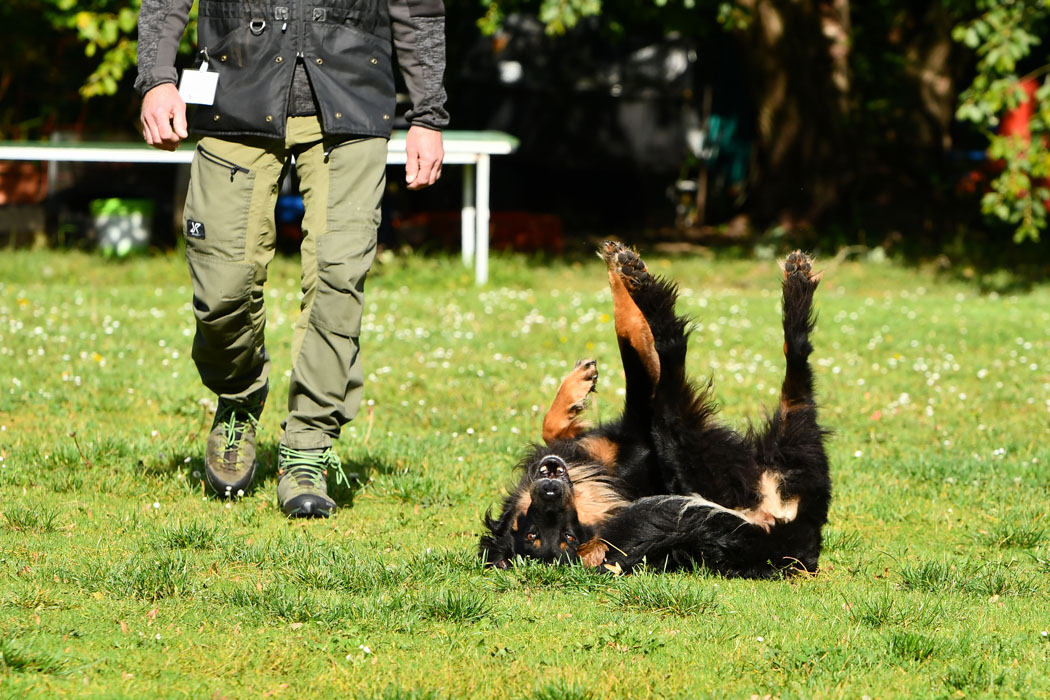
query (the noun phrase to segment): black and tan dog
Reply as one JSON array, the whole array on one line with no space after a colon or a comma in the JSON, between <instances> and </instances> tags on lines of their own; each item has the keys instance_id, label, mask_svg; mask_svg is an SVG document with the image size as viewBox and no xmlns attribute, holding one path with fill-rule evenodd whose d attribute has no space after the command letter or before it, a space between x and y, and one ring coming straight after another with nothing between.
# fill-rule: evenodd
<instances>
[{"instance_id":1,"label":"black and tan dog","mask_svg":"<svg viewBox=\"0 0 1050 700\"><path fill-rule=\"evenodd\" d=\"M599 375L594 360L581 360L563 381L543 424L543 444L534 446L520 466L524 474L495 519L487 513L480 555L491 565L505 569L516 555L552 563L581 562L615 572L625 572L644 562L664 569L701 565L730 576L767 577L786 570L816 571L831 494L828 464L823 445L826 432L818 425L810 363L813 295L820 278L804 254L795 251L782 263L785 374L778 406L762 430L739 434L714 421L715 408L705 387L696 386L684 375L689 323L675 313L676 285L650 274L639 256L619 243L606 242L598 251L607 263L614 304L615 326L627 385L623 415L612 423L591 427L579 419Z\"/></svg>"}]
</instances>

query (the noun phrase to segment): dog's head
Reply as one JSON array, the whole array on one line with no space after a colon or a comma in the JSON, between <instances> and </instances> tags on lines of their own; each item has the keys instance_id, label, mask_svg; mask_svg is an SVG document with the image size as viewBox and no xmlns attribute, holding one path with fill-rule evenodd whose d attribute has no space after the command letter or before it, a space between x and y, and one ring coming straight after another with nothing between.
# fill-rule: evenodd
<instances>
[{"instance_id":1,"label":"dog's head","mask_svg":"<svg viewBox=\"0 0 1050 700\"><path fill-rule=\"evenodd\" d=\"M596 567L601 562L601 555L595 562L598 525L624 502L612 485L606 470L570 449L559 450L544 446L536 449L521 465L524 472L521 482L505 501L499 517L485 516L485 525L488 531L481 541L481 553L489 565L506 569L515 556L537 559L547 563L570 563L581 560Z\"/></svg>"}]
</instances>

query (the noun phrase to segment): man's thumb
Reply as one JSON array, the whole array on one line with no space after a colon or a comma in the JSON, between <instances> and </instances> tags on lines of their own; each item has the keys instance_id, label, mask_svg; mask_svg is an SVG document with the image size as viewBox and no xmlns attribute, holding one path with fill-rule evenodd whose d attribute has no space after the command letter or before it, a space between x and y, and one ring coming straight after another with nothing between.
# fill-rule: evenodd
<instances>
[{"instance_id":1,"label":"man's thumb","mask_svg":"<svg viewBox=\"0 0 1050 700\"><path fill-rule=\"evenodd\" d=\"M178 136L183 139L188 137L186 113L185 106L179 105L174 108L173 123L173 129Z\"/></svg>"}]
</instances>

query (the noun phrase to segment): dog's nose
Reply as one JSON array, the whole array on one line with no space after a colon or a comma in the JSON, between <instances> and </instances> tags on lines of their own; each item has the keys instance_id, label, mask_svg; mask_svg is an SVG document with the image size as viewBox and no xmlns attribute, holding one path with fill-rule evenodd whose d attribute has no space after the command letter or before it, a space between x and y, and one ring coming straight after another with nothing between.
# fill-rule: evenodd
<instances>
[{"instance_id":1,"label":"dog's nose","mask_svg":"<svg viewBox=\"0 0 1050 700\"><path fill-rule=\"evenodd\" d=\"M545 499L554 500L561 499L565 488L563 482L552 479L544 479L539 484L539 495Z\"/></svg>"}]
</instances>

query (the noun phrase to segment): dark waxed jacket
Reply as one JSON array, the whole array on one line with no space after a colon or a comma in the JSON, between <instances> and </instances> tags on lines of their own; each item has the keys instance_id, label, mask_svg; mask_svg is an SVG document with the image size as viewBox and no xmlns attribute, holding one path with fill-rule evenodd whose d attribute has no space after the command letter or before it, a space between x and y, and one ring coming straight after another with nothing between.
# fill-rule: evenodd
<instances>
[{"instance_id":1,"label":"dark waxed jacket","mask_svg":"<svg viewBox=\"0 0 1050 700\"><path fill-rule=\"evenodd\" d=\"M432 128L442 128L447 122L440 80L444 65L443 6L439 0L200 0L197 65L206 58L209 69L220 74L214 105L198 107L192 122L194 132L206 135L245 135L283 138L296 62L300 58L309 78L324 132L335 135L389 136L395 104L391 49L394 44L414 103L408 121ZM154 56L157 69L166 69L162 57L175 56L170 44L181 36L191 0L166 0L169 7L185 4L185 15L164 18L159 32L162 45ZM172 73L158 70L151 79L142 71L143 51L140 45L140 90L144 92ZM141 45L144 19L150 3L144 1L140 27ZM393 33L391 19L400 26Z\"/></svg>"}]
</instances>

